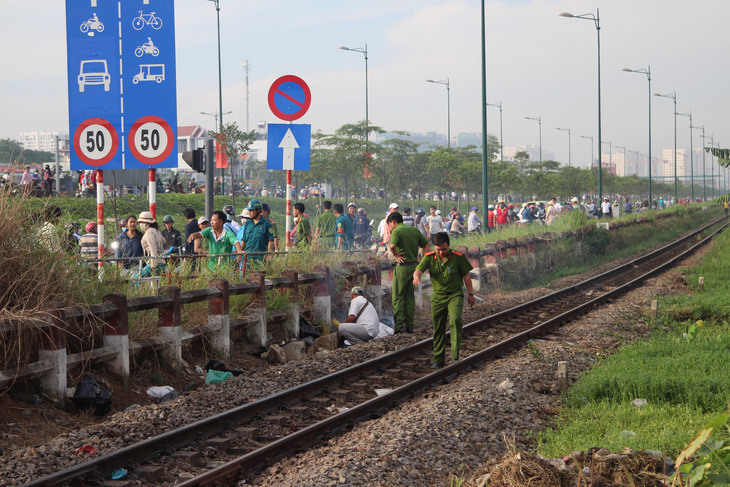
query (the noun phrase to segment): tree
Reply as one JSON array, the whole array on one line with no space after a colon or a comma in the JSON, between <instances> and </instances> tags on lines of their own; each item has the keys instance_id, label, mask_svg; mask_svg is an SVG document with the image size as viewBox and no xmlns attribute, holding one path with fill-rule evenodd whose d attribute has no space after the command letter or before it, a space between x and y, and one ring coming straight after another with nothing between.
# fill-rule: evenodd
<instances>
[{"instance_id":1,"label":"tree","mask_svg":"<svg viewBox=\"0 0 730 487\"><path fill-rule=\"evenodd\" d=\"M381 174L379 180L383 189L385 199L388 198L388 188L390 188L394 196L401 193L414 189L413 183L418 177L420 171L425 171L424 167L416 167L414 164L419 144L410 140L394 138L384 141L381 145L381 150L379 154L378 163L382 166L378 172Z\"/></svg>"},{"instance_id":2,"label":"tree","mask_svg":"<svg viewBox=\"0 0 730 487\"><path fill-rule=\"evenodd\" d=\"M0 162L8 164L25 164L38 163L38 164L50 162L55 160L55 155L49 152L43 151L28 150L24 149L20 143L14 140L8 139L0 139Z\"/></svg>"},{"instance_id":3,"label":"tree","mask_svg":"<svg viewBox=\"0 0 730 487\"><path fill-rule=\"evenodd\" d=\"M232 186L234 183L234 170L240 155L247 153L251 145L255 139L255 131L245 132L241 131L236 122L224 124L220 132L209 132L211 136L221 144L221 151L227 157L229 162L228 167L230 171ZM232 189L234 211L235 209L235 185Z\"/></svg>"},{"instance_id":4,"label":"tree","mask_svg":"<svg viewBox=\"0 0 730 487\"><path fill-rule=\"evenodd\" d=\"M364 183L363 172L366 160L370 163L371 157L366 156L365 145L365 120L354 124L346 124L335 130L334 134L325 134L318 132L313 135L312 161L309 178L316 180L331 181L335 186L344 187L344 199L349 196L350 190ZM367 145L369 153L377 157L381 150L379 144L371 143ZM373 125L368 125L367 133L384 133L383 129Z\"/></svg>"}]
</instances>

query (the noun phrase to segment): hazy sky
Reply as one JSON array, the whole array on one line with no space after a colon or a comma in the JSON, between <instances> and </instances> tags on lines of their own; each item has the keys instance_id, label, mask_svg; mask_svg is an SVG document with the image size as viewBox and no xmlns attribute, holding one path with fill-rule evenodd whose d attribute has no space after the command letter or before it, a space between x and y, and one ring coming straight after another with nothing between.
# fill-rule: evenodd
<instances>
[{"instance_id":1,"label":"hazy sky","mask_svg":"<svg viewBox=\"0 0 730 487\"><path fill-rule=\"evenodd\" d=\"M645 75L621 72L622 68L645 69L651 64L653 92L677 92L678 112L693 111L694 125L703 125L725 148L729 143L722 117L730 108L727 24L730 14L729 0L615 0L600 2L577 0L514 0L486 2L488 102L504 104L504 145L538 144L538 123L524 118L541 116L543 150L555 152L557 160L568 163L567 133L555 129L571 126L573 164L587 165L591 152L590 142L579 135L597 136L596 29L592 21L562 18L558 14L565 11L577 14L601 12L602 128L603 140L646 154L648 149L648 83ZM365 119L365 66L363 54L338 50L338 46L369 47L369 117L372 124L391 130L446 133L446 87L424 82L428 79L451 79L451 134L481 131L480 2L476 0L221 0L223 111L234 111L224 119L236 121L245 129L244 60L250 61L250 128L260 121L277 122L265 100L271 83L281 75L294 74L307 81L314 97L308 114L298 122L312 124L314 130L331 131L345 123ZM65 2L57 0L1 0L0 5L0 37L4 46L0 85L0 138L16 138L19 132L35 129L68 132L65 15ZM199 113L218 110L216 15L214 3L204 0L176 0L178 113L179 125L201 124L212 129L213 118ZM652 97L653 154L673 145L673 108L671 99ZM678 147L689 147L688 118L677 117ZM489 132L499 136L499 111L489 107ZM700 131L695 131L694 147L701 145Z\"/></svg>"}]
</instances>

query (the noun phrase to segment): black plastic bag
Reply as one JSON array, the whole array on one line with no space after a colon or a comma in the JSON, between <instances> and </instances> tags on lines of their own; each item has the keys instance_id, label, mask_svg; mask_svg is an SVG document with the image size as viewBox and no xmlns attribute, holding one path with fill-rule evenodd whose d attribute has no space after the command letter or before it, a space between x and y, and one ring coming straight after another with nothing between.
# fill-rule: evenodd
<instances>
[{"instance_id":1,"label":"black plastic bag","mask_svg":"<svg viewBox=\"0 0 730 487\"><path fill-rule=\"evenodd\" d=\"M213 359L214 360L208 360L210 361L206 364L205 369L207 371L209 370L226 371L226 365L221 361Z\"/></svg>"},{"instance_id":2,"label":"black plastic bag","mask_svg":"<svg viewBox=\"0 0 730 487\"><path fill-rule=\"evenodd\" d=\"M306 337L311 337L314 339L318 338L322 335L316 328L309 324L306 318L300 317L300 336L303 340Z\"/></svg>"},{"instance_id":3,"label":"black plastic bag","mask_svg":"<svg viewBox=\"0 0 730 487\"><path fill-rule=\"evenodd\" d=\"M88 375L83 377L81 381L76 388L74 395L70 400L80 409L88 409L93 408L95 415L100 416L108 414L112 410L111 391L107 390L102 390L93 375Z\"/></svg>"}]
</instances>

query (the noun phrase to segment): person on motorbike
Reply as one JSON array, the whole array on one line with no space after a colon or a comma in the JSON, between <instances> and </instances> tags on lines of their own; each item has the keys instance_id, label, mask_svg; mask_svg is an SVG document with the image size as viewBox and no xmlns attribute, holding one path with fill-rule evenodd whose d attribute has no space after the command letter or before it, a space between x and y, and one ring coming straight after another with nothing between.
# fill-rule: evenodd
<instances>
[{"instance_id":1,"label":"person on motorbike","mask_svg":"<svg viewBox=\"0 0 730 487\"><path fill-rule=\"evenodd\" d=\"M354 218L354 229L355 241L358 246L365 248L368 246L372 237L372 231L368 220L364 213L365 213L364 208L358 208L356 216Z\"/></svg>"},{"instance_id":2,"label":"person on motorbike","mask_svg":"<svg viewBox=\"0 0 730 487\"><path fill-rule=\"evenodd\" d=\"M232 205L225 205L222 211L227 215L227 220L224 224L224 227L232 231L236 236L241 228L241 226L234 220L235 216L234 209Z\"/></svg>"}]
</instances>

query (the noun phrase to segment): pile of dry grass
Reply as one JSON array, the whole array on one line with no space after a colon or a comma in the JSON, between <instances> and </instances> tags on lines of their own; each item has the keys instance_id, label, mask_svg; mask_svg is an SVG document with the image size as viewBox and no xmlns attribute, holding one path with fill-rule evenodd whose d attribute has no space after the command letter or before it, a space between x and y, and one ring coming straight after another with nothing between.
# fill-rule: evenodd
<instances>
[{"instance_id":1,"label":"pile of dry grass","mask_svg":"<svg viewBox=\"0 0 730 487\"><path fill-rule=\"evenodd\" d=\"M50 330L40 325L49 322L50 316L43 308L58 302L61 306L85 304L85 297L94 294L88 291L98 285L74 255L68 252L66 247L67 231L63 221L63 214L51 238L55 242L53 250L48 248L48 239L40 236L39 229L56 206L49 202L43 210L34 210L38 201L18 196L10 197L3 193L0 196L0 370L12 369L37 359L40 340ZM65 327L72 341L82 341L93 338L99 328L88 323L65 323Z\"/></svg>"},{"instance_id":2,"label":"pile of dry grass","mask_svg":"<svg viewBox=\"0 0 730 487\"><path fill-rule=\"evenodd\" d=\"M473 485L480 487L621 487L629 486L636 487L657 487L665 485L668 478L664 473L664 461L642 452L628 450L620 454L611 454L604 456L582 454L570 459L562 469L546 459L523 452L512 450L508 456L500 461L488 464L481 468L479 472L488 472L478 477Z\"/></svg>"}]
</instances>

